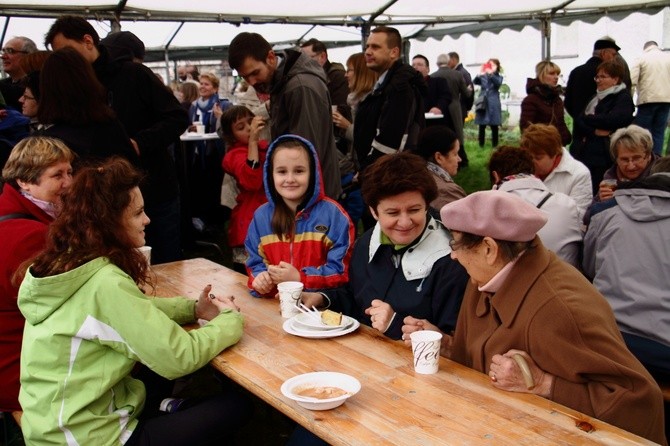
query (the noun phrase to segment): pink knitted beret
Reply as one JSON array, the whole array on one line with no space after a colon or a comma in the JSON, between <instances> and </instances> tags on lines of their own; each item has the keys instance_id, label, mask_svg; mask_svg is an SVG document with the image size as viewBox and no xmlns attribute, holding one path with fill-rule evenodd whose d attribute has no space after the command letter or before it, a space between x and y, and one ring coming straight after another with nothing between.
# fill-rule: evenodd
<instances>
[{"instance_id":1,"label":"pink knitted beret","mask_svg":"<svg viewBox=\"0 0 670 446\"><path fill-rule=\"evenodd\" d=\"M441 220L446 227L452 230L483 236L488 236L498 240L506 241L521 242L532 240L536 234L547 222L547 215L521 198L511 193L500 191L483 191L476 192L456 201L446 204L440 211Z\"/></svg>"}]
</instances>

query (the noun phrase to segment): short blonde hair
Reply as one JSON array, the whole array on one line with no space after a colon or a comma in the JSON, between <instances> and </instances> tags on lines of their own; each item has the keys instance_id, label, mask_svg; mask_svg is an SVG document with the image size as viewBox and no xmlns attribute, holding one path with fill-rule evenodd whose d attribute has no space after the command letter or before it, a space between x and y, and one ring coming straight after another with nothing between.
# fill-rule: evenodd
<instances>
[{"instance_id":1,"label":"short blonde hair","mask_svg":"<svg viewBox=\"0 0 670 446\"><path fill-rule=\"evenodd\" d=\"M204 79L208 80L213 86L217 91L219 89L220 81L218 77L215 74L211 73L202 73L204 74L200 74L199 79L200 83Z\"/></svg>"},{"instance_id":2,"label":"short blonde hair","mask_svg":"<svg viewBox=\"0 0 670 446\"><path fill-rule=\"evenodd\" d=\"M547 60L543 60L537 64L535 68L536 78L541 81L545 74L551 71L555 71L557 75L561 73L560 67L552 62Z\"/></svg>"},{"instance_id":3,"label":"short blonde hair","mask_svg":"<svg viewBox=\"0 0 670 446\"><path fill-rule=\"evenodd\" d=\"M610 138L610 153L613 160L617 160L619 148L624 147L630 150L643 152L645 157L651 154L653 147L653 141L651 133L648 130L633 124L627 127L621 128L615 131Z\"/></svg>"},{"instance_id":4,"label":"short blonde hair","mask_svg":"<svg viewBox=\"0 0 670 446\"><path fill-rule=\"evenodd\" d=\"M39 179L47 168L59 162L72 162L77 155L72 151L59 139L41 136L31 136L23 139L13 148L5 165L2 171L2 180L17 188L17 179L32 184L39 184Z\"/></svg>"}]
</instances>

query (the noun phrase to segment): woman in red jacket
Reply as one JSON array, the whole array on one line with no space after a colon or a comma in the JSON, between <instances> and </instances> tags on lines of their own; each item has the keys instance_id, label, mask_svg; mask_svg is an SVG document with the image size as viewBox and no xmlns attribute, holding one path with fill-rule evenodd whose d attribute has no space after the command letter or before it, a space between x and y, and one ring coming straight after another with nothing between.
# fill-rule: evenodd
<instances>
[{"instance_id":1,"label":"woman in red jacket","mask_svg":"<svg viewBox=\"0 0 670 446\"><path fill-rule=\"evenodd\" d=\"M60 210L60 196L72 182L72 162L75 155L65 144L56 139L38 136L25 138L14 147L2 171L3 191L0 197L0 244L3 248L0 252L0 411L15 411L21 409L18 402L19 382L19 363L24 320L17 306L18 286L12 283L12 277L19 265L43 249L48 226Z\"/></svg>"}]
</instances>

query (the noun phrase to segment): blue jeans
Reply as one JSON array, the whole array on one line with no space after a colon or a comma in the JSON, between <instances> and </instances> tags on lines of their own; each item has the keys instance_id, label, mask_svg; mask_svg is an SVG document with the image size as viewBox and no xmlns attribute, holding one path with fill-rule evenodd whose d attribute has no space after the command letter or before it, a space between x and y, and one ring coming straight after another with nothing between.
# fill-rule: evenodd
<instances>
[{"instance_id":1,"label":"blue jeans","mask_svg":"<svg viewBox=\"0 0 670 446\"><path fill-rule=\"evenodd\" d=\"M653 152L662 157L664 136L668 121L668 116L670 112L670 103L646 103L638 106L634 123L639 126L649 130L651 132L653 140Z\"/></svg>"},{"instance_id":2,"label":"blue jeans","mask_svg":"<svg viewBox=\"0 0 670 446\"><path fill-rule=\"evenodd\" d=\"M665 379L670 379L670 347L649 339L631 334L623 332L621 333L627 346L633 354L647 369L653 376L661 376Z\"/></svg>"}]
</instances>

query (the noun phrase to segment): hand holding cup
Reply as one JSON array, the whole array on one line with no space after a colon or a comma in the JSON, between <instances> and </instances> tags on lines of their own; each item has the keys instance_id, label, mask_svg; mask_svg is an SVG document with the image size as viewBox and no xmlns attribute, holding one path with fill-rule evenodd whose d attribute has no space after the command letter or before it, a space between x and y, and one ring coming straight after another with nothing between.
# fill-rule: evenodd
<instances>
[{"instance_id":1,"label":"hand holding cup","mask_svg":"<svg viewBox=\"0 0 670 446\"><path fill-rule=\"evenodd\" d=\"M604 201L609 199L613 197L614 192L617 187L617 179L603 179L599 185L599 189L598 194L600 201Z\"/></svg>"}]
</instances>

